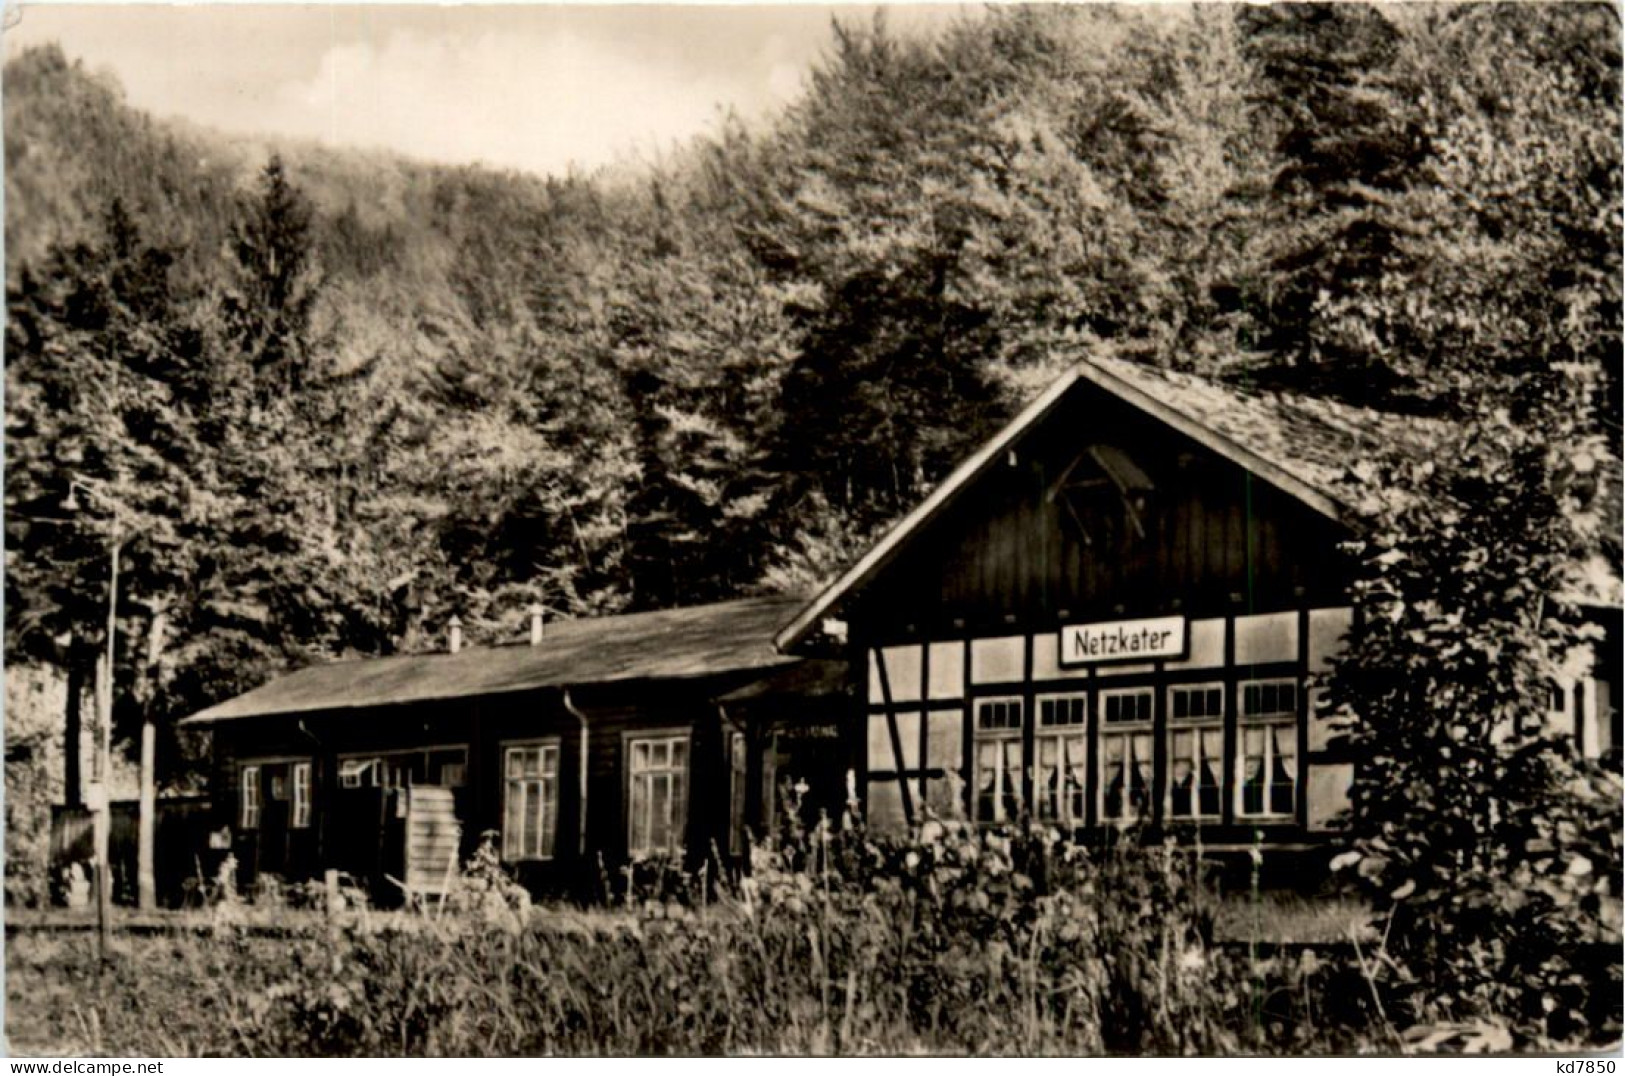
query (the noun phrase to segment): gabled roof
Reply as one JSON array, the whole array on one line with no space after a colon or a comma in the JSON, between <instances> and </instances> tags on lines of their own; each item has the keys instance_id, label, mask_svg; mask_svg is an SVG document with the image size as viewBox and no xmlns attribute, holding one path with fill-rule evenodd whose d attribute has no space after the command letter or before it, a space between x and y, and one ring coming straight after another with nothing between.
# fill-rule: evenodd
<instances>
[{"instance_id":1,"label":"gabled roof","mask_svg":"<svg viewBox=\"0 0 1625 1076\"><path fill-rule=\"evenodd\" d=\"M1449 428L1444 421L1380 411L1297 394L1253 391L1191 375L1098 355L1074 365L952 473L924 501L892 527L863 557L801 610L775 637L775 644L786 652L800 643L851 593L863 587L890 563L914 534L926 526L1026 433L1044 420L1076 386L1090 383L1172 427L1332 520L1350 521L1348 506L1354 493L1350 462L1392 452L1420 455L1432 452ZM1594 605L1619 606L1622 587L1617 573L1601 557L1577 568L1580 601Z\"/></svg>"},{"instance_id":2,"label":"gabled roof","mask_svg":"<svg viewBox=\"0 0 1625 1076\"><path fill-rule=\"evenodd\" d=\"M371 708L395 704L482 696L549 687L572 687L643 680L672 681L759 669L766 671L800 663L773 649L772 633L806 599L795 597L766 597L654 612L549 623L541 644L465 649L456 654L436 653L336 662L295 671L183 720L184 724L209 724L241 718Z\"/></svg>"}]
</instances>

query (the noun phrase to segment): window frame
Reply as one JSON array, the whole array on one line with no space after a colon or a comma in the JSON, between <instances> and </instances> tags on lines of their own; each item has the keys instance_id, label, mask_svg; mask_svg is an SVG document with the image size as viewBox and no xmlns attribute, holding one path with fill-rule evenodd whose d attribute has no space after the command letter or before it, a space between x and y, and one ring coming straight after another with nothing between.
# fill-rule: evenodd
<instances>
[{"instance_id":1,"label":"window frame","mask_svg":"<svg viewBox=\"0 0 1625 1076\"><path fill-rule=\"evenodd\" d=\"M289 766L290 810L289 829L307 829L311 827L313 814L313 764L309 761L296 761Z\"/></svg>"},{"instance_id":2,"label":"window frame","mask_svg":"<svg viewBox=\"0 0 1625 1076\"><path fill-rule=\"evenodd\" d=\"M1205 823L1222 821L1226 794L1225 732L1231 713L1225 681L1221 680L1174 682L1165 686L1166 718L1163 729L1165 766L1162 814L1165 824ZM1197 773L1202 762L1210 762L1218 782L1216 807L1210 812L1202 811L1199 805L1200 783L1192 783L1192 812L1177 815L1173 808L1175 753L1175 737L1182 733L1195 735ZM1175 694L1181 691L1218 692L1220 710L1217 715L1195 717L1175 717ZM1218 756L1210 760L1204 750L1204 732L1217 732L1219 739Z\"/></svg>"},{"instance_id":3,"label":"window frame","mask_svg":"<svg viewBox=\"0 0 1625 1076\"><path fill-rule=\"evenodd\" d=\"M338 782L341 789L349 790L378 787L376 771L368 776L368 772L382 766L381 759L370 756L344 756L338 760Z\"/></svg>"},{"instance_id":4,"label":"window frame","mask_svg":"<svg viewBox=\"0 0 1625 1076\"><path fill-rule=\"evenodd\" d=\"M622 736L623 803L627 854L629 859L639 860L662 854L686 855L693 772L693 732L690 726L650 729L626 730ZM639 845L636 839L637 820L634 816L635 786L641 778L652 777L660 774L681 776L681 796L672 798L668 784L668 801L671 817L671 843L665 846ZM664 769L635 772L633 768L637 744L667 743L668 763ZM670 765L670 745L679 742L683 745L684 762L680 771ZM644 828L652 831L652 823ZM652 804L652 796L645 801Z\"/></svg>"},{"instance_id":5,"label":"window frame","mask_svg":"<svg viewBox=\"0 0 1625 1076\"><path fill-rule=\"evenodd\" d=\"M434 756L454 752L460 753L464 785L436 783L434 787L465 788L471 744L454 742L392 749L347 752L337 755L339 787L348 790L360 788L402 789L419 783L410 779L412 765L417 761L422 760L425 773L430 769ZM369 762L377 767L368 782L346 783L345 768L359 762L364 773ZM404 769L407 779L397 784L390 783L392 777L399 769Z\"/></svg>"},{"instance_id":6,"label":"window frame","mask_svg":"<svg viewBox=\"0 0 1625 1076\"><path fill-rule=\"evenodd\" d=\"M255 762L240 765L238 776L238 828L245 831L255 831L259 830L263 807L263 794L260 786L262 771L262 764Z\"/></svg>"},{"instance_id":7,"label":"window frame","mask_svg":"<svg viewBox=\"0 0 1625 1076\"><path fill-rule=\"evenodd\" d=\"M500 843L502 861L510 863L547 862L556 859L560 800L560 774L562 763L562 737L553 736L499 741L499 771L501 784ZM512 785L539 786L535 801L540 814L537 824L538 843L535 854L526 854L523 846L524 818L517 833L509 830L509 811ZM509 754L517 751L537 751L538 755L535 776L509 777ZM546 764L551 750L552 768L550 775Z\"/></svg>"},{"instance_id":8,"label":"window frame","mask_svg":"<svg viewBox=\"0 0 1625 1076\"><path fill-rule=\"evenodd\" d=\"M1537 736L1566 737L1578 743L1578 726L1577 719L1579 697L1583 681L1579 679L1558 678L1550 681L1547 702L1538 726L1526 732Z\"/></svg>"},{"instance_id":9,"label":"window frame","mask_svg":"<svg viewBox=\"0 0 1625 1076\"><path fill-rule=\"evenodd\" d=\"M1289 821L1296 818L1303 801L1302 777L1303 745L1299 727L1299 715L1305 702L1305 689L1300 676L1276 676L1238 679L1235 685L1235 722L1236 730L1232 801L1235 819L1245 822ZM1249 730L1265 731L1264 744L1262 810L1254 813L1246 810L1246 735ZM1290 776L1292 799L1291 808L1284 812L1272 809L1275 770L1277 760L1275 734L1281 730L1290 731L1294 746ZM1247 715L1246 710L1246 690L1250 687L1281 686L1290 685L1293 690L1293 707L1289 710L1278 710L1260 715Z\"/></svg>"},{"instance_id":10,"label":"window frame","mask_svg":"<svg viewBox=\"0 0 1625 1076\"><path fill-rule=\"evenodd\" d=\"M1023 802L1021 779L1026 767L1024 744L1025 728L1028 719L1024 696L1009 694L978 695L971 699L972 721L972 750L971 797L972 817L978 825L1006 825L1018 821L1022 808L1029 806ZM999 745L1000 765L994 768L995 784L992 793L993 818L984 818L981 814L982 747L983 743ZM1000 706L1014 706L1017 724L985 729L982 723L983 707ZM1008 752L1011 742L1016 746L1017 761L1014 789L1006 787L1011 778ZM1016 817L1006 817L1006 800L1013 802Z\"/></svg>"},{"instance_id":11,"label":"window frame","mask_svg":"<svg viewBox=\"0 0 1625 1076\"><path fill-rule=\"evenodd\" d=\"M1091 691L1085 690L1045 691L1035 695L1033 730L1034 818L1041 822L1079 829L1087 825L1091 794L1089 758L1090 741L1094 731L1091 710ZM1056 790L1054 815L1048 814L1049 799L1048 790L1040 790L1043 779L1043 747L1048 741L1057 744L1057 762L1067 779L1075 774L1067 755L1069 744L1074 744L1082 750L1083 783L1077 791L1079 809L1075 814L1070 810L1073 793L1064 786ZM1082 722L1046 725L1043 721L1044 704L1064 701L1081 703Z\"/></svg>"},{"instance_id":12,"label":"window frame","mask_svg":"<svg viewBox=\"0 0 1625 1076\"><path fill-rule=\"evenodd\" d=\"M1096 815L1101 825L1133 825L1152 821L1155 812L1156 754L1156 708L1157 689L1155 683L1118 687L1101 687L1096 689L1096 728L1098 760L1096 768ZM1132 808L1127 801L1133 797L1130 770L1137 759L1130 753L1125 753L1120 764L1124 767L1125 810L1117 815L1108 815L1106 799L1110 783L1107 779L1108 754L1106 745L1108 738L1123 737L1132 752L1136 737L1143 737L1149 742L1150 755L1145 761L1148 778L1143 805ZM1142 697L1149 700L1149 715L1131 722L1109 723L1106 716L1107 700L1115 697Z\"/></svg>"}]
</instances>

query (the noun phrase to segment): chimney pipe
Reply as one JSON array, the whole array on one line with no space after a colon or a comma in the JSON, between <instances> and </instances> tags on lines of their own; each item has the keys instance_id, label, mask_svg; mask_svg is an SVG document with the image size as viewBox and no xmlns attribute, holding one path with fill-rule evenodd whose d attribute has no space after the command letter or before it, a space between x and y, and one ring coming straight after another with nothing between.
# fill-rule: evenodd
<instances>
[{"instance_id":1,"label":"chimney pipe","mask_svg":"<svg viewBox=\"0 0 1625 1076\"><path fill-rule=\"evenodd\" d=\"M452 654L458 653L462 647L462 623L459 617L454 615L449 622L449 634L448 651Z\"/></svg>"},{"instance_id":2,"label":"chimney pipe","mask_svg":"<svg viewBox=\"0 0 1625 1076\"><path fill-rule=\"evenodd\" d=\"M530 607L530 646L537 646L542 642L545 632L545 615L543 606L537 604Z\"/></svg>"}]
</instances>

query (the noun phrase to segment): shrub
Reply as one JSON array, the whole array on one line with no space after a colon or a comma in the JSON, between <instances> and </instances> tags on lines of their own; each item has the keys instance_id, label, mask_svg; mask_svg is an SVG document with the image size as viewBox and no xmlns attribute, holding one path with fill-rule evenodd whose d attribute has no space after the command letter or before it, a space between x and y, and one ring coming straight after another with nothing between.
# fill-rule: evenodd
<instances>
[{"instance_id":1,"label":"shrub","mask_svg":"<svg viewBox=\"0 0 1625 1076\"><path fill-rule=\"evenodd\" d=\"M1556 369L1512 384L1507 397L1485 402L1452 445L1432 459L1372 468L1355 598L1361 625L1329 684L1329 698L1348 727L1357 759L1349 817L1356 848L1338 861L1354 868L1371 896L1387 941L1383 985L1396 1020L1408 1023L1477 1021L1505 1025L1529 1043L1618 1034L1619 779L1577 756L1570 730L1547 730L1548 698L1572 650L1592 638L1568 599L1577 583L1570 570L1595 545L1595 471L1602 452L1580 427L1585 378L1573 370Z\"/></svg>"}]
</instances>

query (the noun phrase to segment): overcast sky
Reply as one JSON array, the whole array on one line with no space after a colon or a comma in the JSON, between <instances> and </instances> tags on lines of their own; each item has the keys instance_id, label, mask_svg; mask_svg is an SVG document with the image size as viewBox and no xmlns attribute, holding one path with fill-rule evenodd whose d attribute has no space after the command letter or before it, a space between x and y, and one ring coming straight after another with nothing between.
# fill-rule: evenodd
<instances>
[{"instance_id":1,"label":"overcast sky","mask_svg":"<svg viewBox=\"0 0 1625 1076\"><path fill-rule=\"evenodd\" d=\"M540 6L293 6L289 5L103 6L23 4L5 38L5 54L53 40L92 69L113 71L133 105L161 116L178 115L223 130L316 139L331 144L389 148L422 158L455 163L479 162L549 173L657 152L690 135L714 129L724 106L754 119L793 97L828 40L831 15L865 20L873 8L856 6L614 6L583 4ZM978 5L898 5L887 12L892 26L905 33L977 14Z\"/></svg>"}]
</instances>

